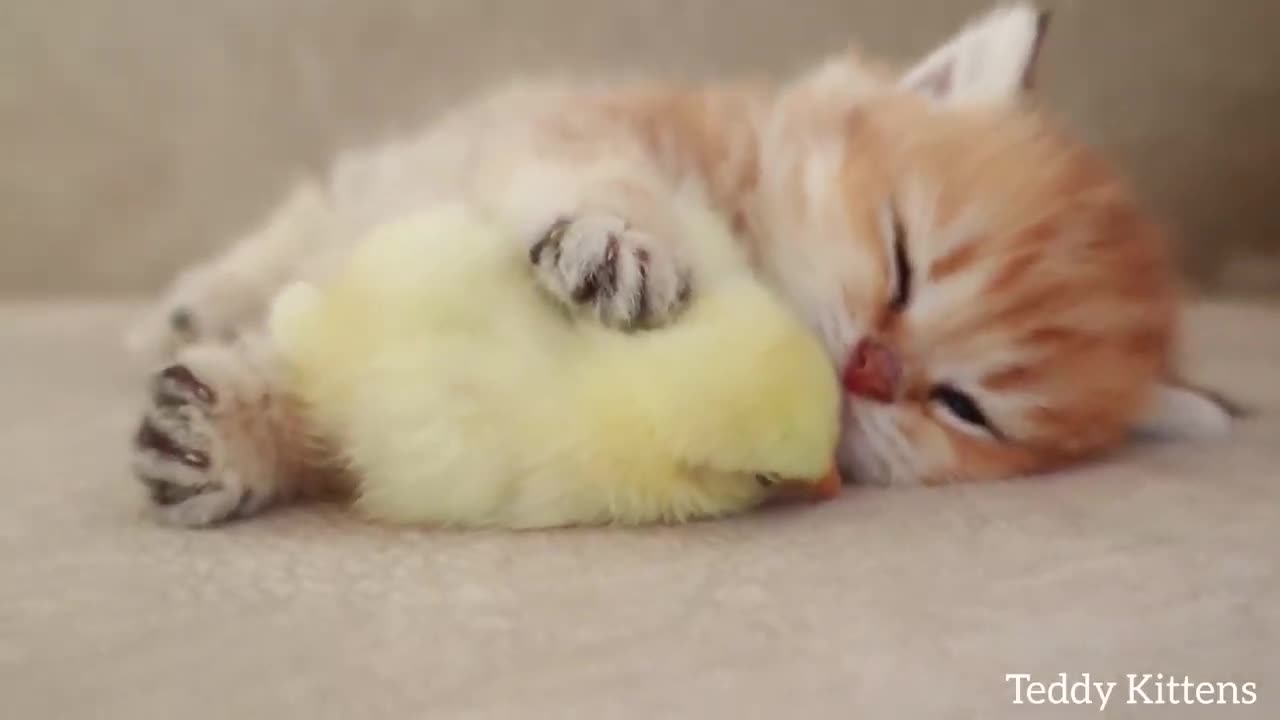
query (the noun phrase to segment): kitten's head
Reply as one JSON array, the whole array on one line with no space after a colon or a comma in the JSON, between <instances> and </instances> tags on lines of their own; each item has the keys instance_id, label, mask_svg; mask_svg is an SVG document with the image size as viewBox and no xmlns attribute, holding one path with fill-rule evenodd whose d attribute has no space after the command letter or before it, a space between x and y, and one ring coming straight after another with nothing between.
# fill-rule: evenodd
<instances>
[{"instance_id":1,"label":"kitten's head","mask_svg":"<svg viewBox=\"0 0 1280 720\"><path fill-rule=\"evenodd\" d=\"M841 366L848 395L842 463L853 476L875 482L994 478L1049 469L1111 449L1143 424L1191 431L1221 430L1229 421L1220 405L1171 383L1179 292L1166 240L1112 169L1088 148L1020 101L1045 29L1044 17L1027 6L1011 6L977 22L901 77L846 54L785 89L764 131L759 219L775 239L768 265L814 323Z\"/></svg>"}]
</instances>

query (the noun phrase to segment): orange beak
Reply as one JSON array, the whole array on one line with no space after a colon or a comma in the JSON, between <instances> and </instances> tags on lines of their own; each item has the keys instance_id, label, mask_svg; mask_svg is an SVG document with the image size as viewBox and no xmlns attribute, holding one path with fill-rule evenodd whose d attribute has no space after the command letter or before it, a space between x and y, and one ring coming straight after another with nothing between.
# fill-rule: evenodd
<instances>
[{"instance_id":1,"label":"orange beak","mask_svg":"<svg viewBox=\"0 0 1280 720\"><path fill-rule=\"evenodd\" d=\"M842 479L837 468L833 466L816 484L811 481L784 481L778 485L778 492L774 495L774 499L782 501L809 501L813 502L829 500L836 497L840 494L842 486Z\"/></svg>"}]
</instances>

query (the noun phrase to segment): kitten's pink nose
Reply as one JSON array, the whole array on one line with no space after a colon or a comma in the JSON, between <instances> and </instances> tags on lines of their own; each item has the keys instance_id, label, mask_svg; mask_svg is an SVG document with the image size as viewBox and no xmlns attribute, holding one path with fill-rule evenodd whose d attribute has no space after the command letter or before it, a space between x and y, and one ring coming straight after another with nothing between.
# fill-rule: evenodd
<instances>
[{"instance_id":1,"label":"kitten's pink nose","mask_svg":"<svg viewBox=\"0 0 1280 720\"><path fill-rule=\"evenodd\" d=\"M842 378L843 385L847 392L860 397L887 403L892 401L896 397L901 375L901 365L895 353L883 343L870 338L864 338L855 347L844 370Z\"/></svg>"}]
</instances>

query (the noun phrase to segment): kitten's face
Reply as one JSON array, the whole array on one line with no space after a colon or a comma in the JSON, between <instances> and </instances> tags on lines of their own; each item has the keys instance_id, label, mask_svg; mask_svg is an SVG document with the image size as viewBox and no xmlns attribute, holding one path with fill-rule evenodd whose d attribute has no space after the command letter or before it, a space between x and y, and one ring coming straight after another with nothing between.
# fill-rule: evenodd
<instances>
[{"instance_id":1,"label":"kitten's face","mask_svg":"<svg viewBox=\"0 0 1280 720\"><path fill-rule=\"evenodd\" d=\"M762 209L776 244L769 265L820 331L846 380L847 404L841 463L853 477L870 482L940 482L1001 477L1047 469L1112 448L1126 436L1169 362L1176 308L1173 276L1162 239L1109 169L1081 145L1057 131L1033 113L1011 107L948 110L903 93L885 92L855 106L806 107L773 136Z\"/></svg>"}]
</instances>

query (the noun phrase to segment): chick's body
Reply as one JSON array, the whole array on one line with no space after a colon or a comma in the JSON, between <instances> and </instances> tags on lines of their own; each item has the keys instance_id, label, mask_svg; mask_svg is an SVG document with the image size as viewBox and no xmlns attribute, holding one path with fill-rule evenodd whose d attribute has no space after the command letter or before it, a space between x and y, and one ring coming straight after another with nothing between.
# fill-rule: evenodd
<instances>
[{"instance_id":1,"label":"chick's body","mask_svg":"<svg viewBox=\"0 0 1280 720\"><path fill-rule=\"evenodd\" d=\"M359 484L357 506L373 517L405 523L526 528L582 524L670 522L729 514L759 504L768 494L757 474L818 480L831 466L838 434L839 394L834 374L819 343L751 276L720 227L707 216L690 212L690 231L706 235L696 298L677 322L658 330L624 334L573 316L541 292L516 244L502 230L458 206L384 227L362 243L342 272L322 286L295 285L277 299L271 326L312 429L340 454Z\"/></svg>"}]
</instances>

